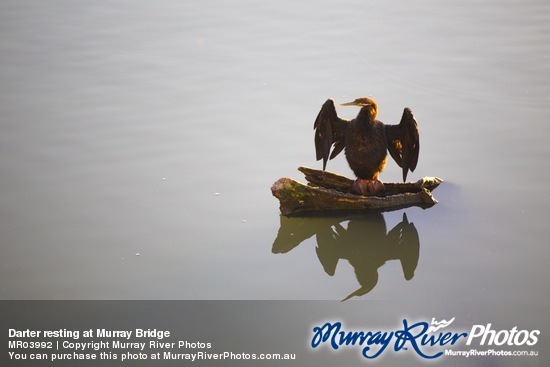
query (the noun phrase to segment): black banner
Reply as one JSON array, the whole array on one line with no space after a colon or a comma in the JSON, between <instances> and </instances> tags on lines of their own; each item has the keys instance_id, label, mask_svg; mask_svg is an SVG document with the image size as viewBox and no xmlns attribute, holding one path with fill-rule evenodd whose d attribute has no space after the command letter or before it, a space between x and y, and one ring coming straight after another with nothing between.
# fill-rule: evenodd
<instances>
[{"instance_id":1,"label":"black banner","mask_svg":"<svg viewBox=\"0 0 550 367\"><path fill-rule=\"evenodd\" d=\"M496 363L501 366L529 365L536 366L548 365L548 340L545 334L546 324L521 326L521 321L488 320L473 324L464 311L445 318L429 318L418 308L411 316L411 305L407 306L408 316L398 316L405 306L397 302L271 301L1 301L1 366L176 366L190 364L200 366L294 366L375 365L406 362L408 366L432 364L471 366Z\"/></svg>"}]
</instances>

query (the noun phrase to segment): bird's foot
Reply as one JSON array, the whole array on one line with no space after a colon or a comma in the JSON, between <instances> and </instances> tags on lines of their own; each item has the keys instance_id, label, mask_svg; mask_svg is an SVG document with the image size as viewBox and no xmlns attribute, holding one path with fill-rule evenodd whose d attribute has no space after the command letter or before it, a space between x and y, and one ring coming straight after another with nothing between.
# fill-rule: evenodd
<instances>
[{"instance_id":1,"label":"bird's foot","mask_svg":"<svg viewBox=\"0 0 550 367\"><path fill-rule=\"evenodd\" d=\"M367 196L384 196L385 192L385 189L383 184L380 180L376 179L361 179L357 178L354 182L352 186L352 191L357 194Z\"/></svg>"}]
</instances>

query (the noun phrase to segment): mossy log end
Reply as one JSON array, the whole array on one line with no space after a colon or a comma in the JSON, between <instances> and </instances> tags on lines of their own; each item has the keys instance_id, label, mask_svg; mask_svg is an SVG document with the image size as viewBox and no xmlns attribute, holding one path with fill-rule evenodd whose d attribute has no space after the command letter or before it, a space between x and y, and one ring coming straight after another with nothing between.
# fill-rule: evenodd
<instances>
[{"instance_id":1,"label":"mossy log end","mask_svg":"<svg viewBox=\"0 0 550 367\"><path fill-rule=\"evenodd\" d=\"M271 189L272 193L280 202L281 213L286 216L298 216L321 215L362 211L390 211L412 206L418 206L424 208L431 207L437 202L430 193L443 181L436 177L426 177L415 182L405 183L384 183L385 189L385 196L364 196L353 194L351 190L353 180L330 172L303 167L297 169L305 174L308 184L306 185L289 178L281 178L272 185Z\"/></svg>"}]
</instances>

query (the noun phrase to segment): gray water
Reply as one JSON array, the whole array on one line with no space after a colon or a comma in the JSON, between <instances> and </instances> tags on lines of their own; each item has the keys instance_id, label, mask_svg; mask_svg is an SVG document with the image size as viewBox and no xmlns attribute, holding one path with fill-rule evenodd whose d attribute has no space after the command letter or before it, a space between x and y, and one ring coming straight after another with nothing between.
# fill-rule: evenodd
<instances>
[{"instance_id":1,"label":"gray water","mask_svg":"<svg viewBox=\"0 0 550 367\"><path fill-rule=\"evenodd\" d=\"M300 2L288 1L266 2L177 1L143 2L3 1L0 5L0 298L5 299L280 299L341 300L367 283L368 292L353 299L387 301L421 300L438 312L450 308L474 315L481 313L535 322L546 315L550 301L550 258L548 214L550 85L550 3L543 1L384 2L380 1ZM322 167L315 161L312 125L319 108L329 96L339 103L370 95L379 102L379 119L396 124L405 106L411 107L420 126L421 146L419 165L409 180L436 175L446 181L433 193L439 203L431 209L409 208L374 218L282 219L269 187L281 176L304 181L297 166ZM403 213L417 232L418 244L407 254L388 249L386 233L403 221ZM282 223L311 232L298 242L273 246ZM318 232L329 233L346 231L349 250L331 250ZM328 163L328 170L352 177L343 155ZM401 170L391 161L380 179L399 182ZM337 113L351 119L358 110L341 107Z\"/></svg>"}]
</instances>

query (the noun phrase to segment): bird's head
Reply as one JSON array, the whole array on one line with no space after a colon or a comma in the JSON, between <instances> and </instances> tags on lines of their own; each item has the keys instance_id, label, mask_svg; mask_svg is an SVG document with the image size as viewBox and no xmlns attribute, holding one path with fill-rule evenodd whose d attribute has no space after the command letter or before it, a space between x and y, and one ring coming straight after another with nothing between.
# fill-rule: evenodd
<instances>
[{"instance_id":1,"label":"bird's head","mask_svg":"<svg viewBox=\"0 0 550 367\"><path fill-rule=\"evenodd\" d=\"M367 97L360 97L351 102L339 104L342 106L357 106L361 107L362 110L365 109L367 110L372 119L375 119L377 115L378 111L378 107L376 102L372 99Z\"/></svg>"}]
</instances>

